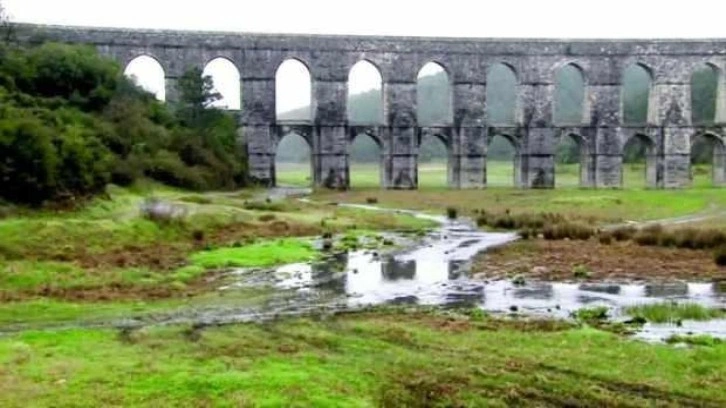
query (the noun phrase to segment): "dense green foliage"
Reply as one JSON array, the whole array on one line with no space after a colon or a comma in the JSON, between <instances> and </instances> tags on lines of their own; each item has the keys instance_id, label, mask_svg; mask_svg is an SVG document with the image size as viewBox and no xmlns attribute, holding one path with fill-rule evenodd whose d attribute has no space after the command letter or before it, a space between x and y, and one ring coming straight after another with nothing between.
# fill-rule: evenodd
<instances>
[{"instance_id":1,"label":"dense green foliage","mask_svg":"<svg viewBox=\"0 0 726 408\"><path fill-rule=\"evenodd\" d=\"M126 185L141 177L149 177L171 185L194 189L230 188L242 184L243 161L236 149L236 126L234 118L222 111L206 108L217 96L211 92L211 82L195 70L189 71L179 82L180 103L166 107L125 78L120 67L113 61L98 55L94 48L47 43L39 46L26 48L3 45L0 49L0 177L3 183L0 198L10 201L37 205L48 201L71 200L101 192L109 181Z\"/></svg>"}]
</instances>

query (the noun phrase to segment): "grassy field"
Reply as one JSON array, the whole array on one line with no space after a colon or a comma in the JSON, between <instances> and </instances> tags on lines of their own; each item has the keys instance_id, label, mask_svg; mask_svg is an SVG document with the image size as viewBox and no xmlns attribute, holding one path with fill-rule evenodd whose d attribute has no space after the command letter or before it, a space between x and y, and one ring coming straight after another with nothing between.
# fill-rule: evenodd
<instances>
[{"instance_id":1,"label":"grassy field","mask_svg":"<svg viewBox=\"0 0 726 408\"><path fill-rule=\"evenodd\" d=\"M57 332L26 332L0 338L0 405L7 407L42 406L385 406L632 406L659 405L716 407L726 405L726 344L688 349L630 341L604 331L554 322L501 321L478 317L450 317L428 313L373 312L335 317L321 321L298 319L262 324L247 324L194 330L187 326L152 328L126 334L111 330L76 329Z\"/></svg>"},{"instance_id":2,"label":"grassy field","mask_svg":"<svg viewBox=\"0 0 726 408\"><path fill-rule=\"evenodd\" d=\"M434 224L409 215L382 213L312 204L295 201L267 202L262 191L250 190L231 193L191 193L151 185L132 189L109 187L109 197L97 199L78 210L61 212L5 208L13 214L0 219L0 325L110 316L171 308L195 302L220 302L216 297L206 295L210 288L206 278L220 268L232 265L240 267L270 265L307 260L316 255L307 238L327 232L358 230L425 229ZM140 207L150 197L169 203L181 213L176 219L151 219ZM243 293L244 297L255 297L258 293Z\"/></svg>"},{"instance_id":3,"label":"grassy field","mask_svg":"<svg viewBox=\"0 0 726 408\"><path fill-rule=\"evenodd\" d=\"M262 190L198 194L151 185L124 189L111 187L107 198L100 198L77 210L60 212L2 208L5 217L0 219L0 331L13 331L0 336L0 407L43 406L558 406L566 405L613 406L669 405L678 406L726 406L726 345L705 338L692 348L647 344L595 328L552 320L543 322L488 318L480 311L379 310L364 313L203 328L188 325L150 326L136 331L84 328L40 330L48 325L136 318L153 323L151 314L210 307L243 308L268 302L271 288L259 287L219 292L216 270L230 266L262 266L306 260L317 255L306 237L331 232L401 229L419 231L433 224L409 216L342 208L325 204L329 201L365 202L374 196L382 205L442 212L450 205L465 213L484 208L490 211L552 211L602 219L648 219L710 211L726 211L726 190L701 187L684 190L588 190L573 188L534 191L500 187L476 191L456 191L445 188L443 167L432 165L421 168L422 191L382 191L376 184L375 168L353 169L354 190L347 192L315 192L316 203L302 203L295 200L269 201ZM151 196L184 210L180 219L153 219L139 208ZM490 169L490 180L504 180L511 176L503 166ZM288 170L288 182L306 184L297 170ZM569 180L578 179L573 169Z\"/></svg>"}]
</instances>

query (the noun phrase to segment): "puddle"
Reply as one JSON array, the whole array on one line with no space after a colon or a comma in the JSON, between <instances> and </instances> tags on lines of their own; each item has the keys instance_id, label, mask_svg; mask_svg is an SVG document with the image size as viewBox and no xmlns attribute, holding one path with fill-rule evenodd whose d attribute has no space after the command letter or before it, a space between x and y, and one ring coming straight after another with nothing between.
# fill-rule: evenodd
<instances>
[{"instance_id":1,"label":"puddle","mask_svg":"<svg viewBox=\"0 0 726 408\"><path fill-rule=\"evenodd\" d=\"M327 261L314 264L298 264L286 265L269 272L266 284L272 283L280 289L296 291L301 307L331 307L349 309L382 304L406 304L480 307L488 312L505 313L513 311L522 314L548 317L567 318L574 311L583 307L604 306L609 308L614 318L624 318L620 312L623 307L667 300L696 303L710 307L726 307L726 291L723 285L704 283L670 282L666 283L617 283L601 282L574 283L530 281L523 285L516 285L507 280L486 281L469 279L469 263L477 253L516 240L516 234L482 232L466 221L448 221L443 217L423 214L412 211L398 211L437 221L443 225L413 248L392 254L379 255L370 251L358 251L340 254ZM726 320L713 320L706 322L684 322L683 326L647 324L638 336L650 340L661 340L673 334L699 333L726 338ZM376 207L356 204L354 207L381 211ZM241 278L239 285L260 284Z\"/></svg>"}]
</instances>

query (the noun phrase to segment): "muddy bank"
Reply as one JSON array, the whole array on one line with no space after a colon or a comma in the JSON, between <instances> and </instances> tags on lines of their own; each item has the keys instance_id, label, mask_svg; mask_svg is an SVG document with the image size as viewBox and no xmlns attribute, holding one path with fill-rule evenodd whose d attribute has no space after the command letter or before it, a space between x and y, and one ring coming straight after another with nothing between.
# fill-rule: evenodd
<instances>
[{"instance_id":1,"label":"muddy bank","mask_svg":"<svg viewBox=\"0 0 726 408\"><path fill-rule=\"evenodd\" d=\"M589 281L656 281L683 280L699 282L726 281L726 268L720 267L714 263L711 251L641 246L631 242L615 242L609 245L604 245L594 240L582 241L551 241L539 240L521 241L480 254L475 258L472 268L472 274L475 278L486 279L499 279L520 276L531 279L550 281L569 281L575 279Z\"/></svg>"}]
</instances>

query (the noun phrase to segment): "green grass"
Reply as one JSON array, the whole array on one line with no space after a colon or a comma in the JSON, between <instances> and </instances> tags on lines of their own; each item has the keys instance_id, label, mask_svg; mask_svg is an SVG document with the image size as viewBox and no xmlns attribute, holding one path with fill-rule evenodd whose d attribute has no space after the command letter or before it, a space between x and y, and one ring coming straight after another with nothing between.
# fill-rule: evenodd
<instances>
[{"instance_id":1,"label":"green grass","mask_svg":"<svg viewBox=\"0 0 726 408\"><path fill-rule=\"evenodd\" d=\"M291 238L263 241L237 247L227 247L198 252L191 255L190 259L193 264L209 269L229 267L260 267L307 261L314 259L317 253L308 239Z\"/></svg>"},{"instance_id":2,"label":"green grass","mask_svg":"<svg viewBox=\"0 0 726 408\"><path fill-rule=\"evenodd\" d=\"M662 302L663 303L642 304L625 308L623 312L631 316L645 318L648 322L661 323L677 322L683 320L709 320L722 317L726 317L726 310L710 308L698 304L692 303Z\"/></svg>"},{"instance_id":3,"label":"green grass","mask_svg":"<svg viewBox=\"0 0 726 408\"><path fill-rule=\"evenodd\" d=\"M683 349L628 340L591 328L567 328L552 323L506 323L484 317L469 321L425 314L370 313L337 317L320 322L299 319L270 323L216 327L197 332L183 326L151 328L120 337L118 331L81 329L52 332L26 332L0 338L0 405L5 407L40 406L406 406L561 406L574 404L592 406L633 406L660 405L723 406L726 402L723 390L726 378L726 346L717 344L710 347Z\"/></svg>"}]
</instances>

